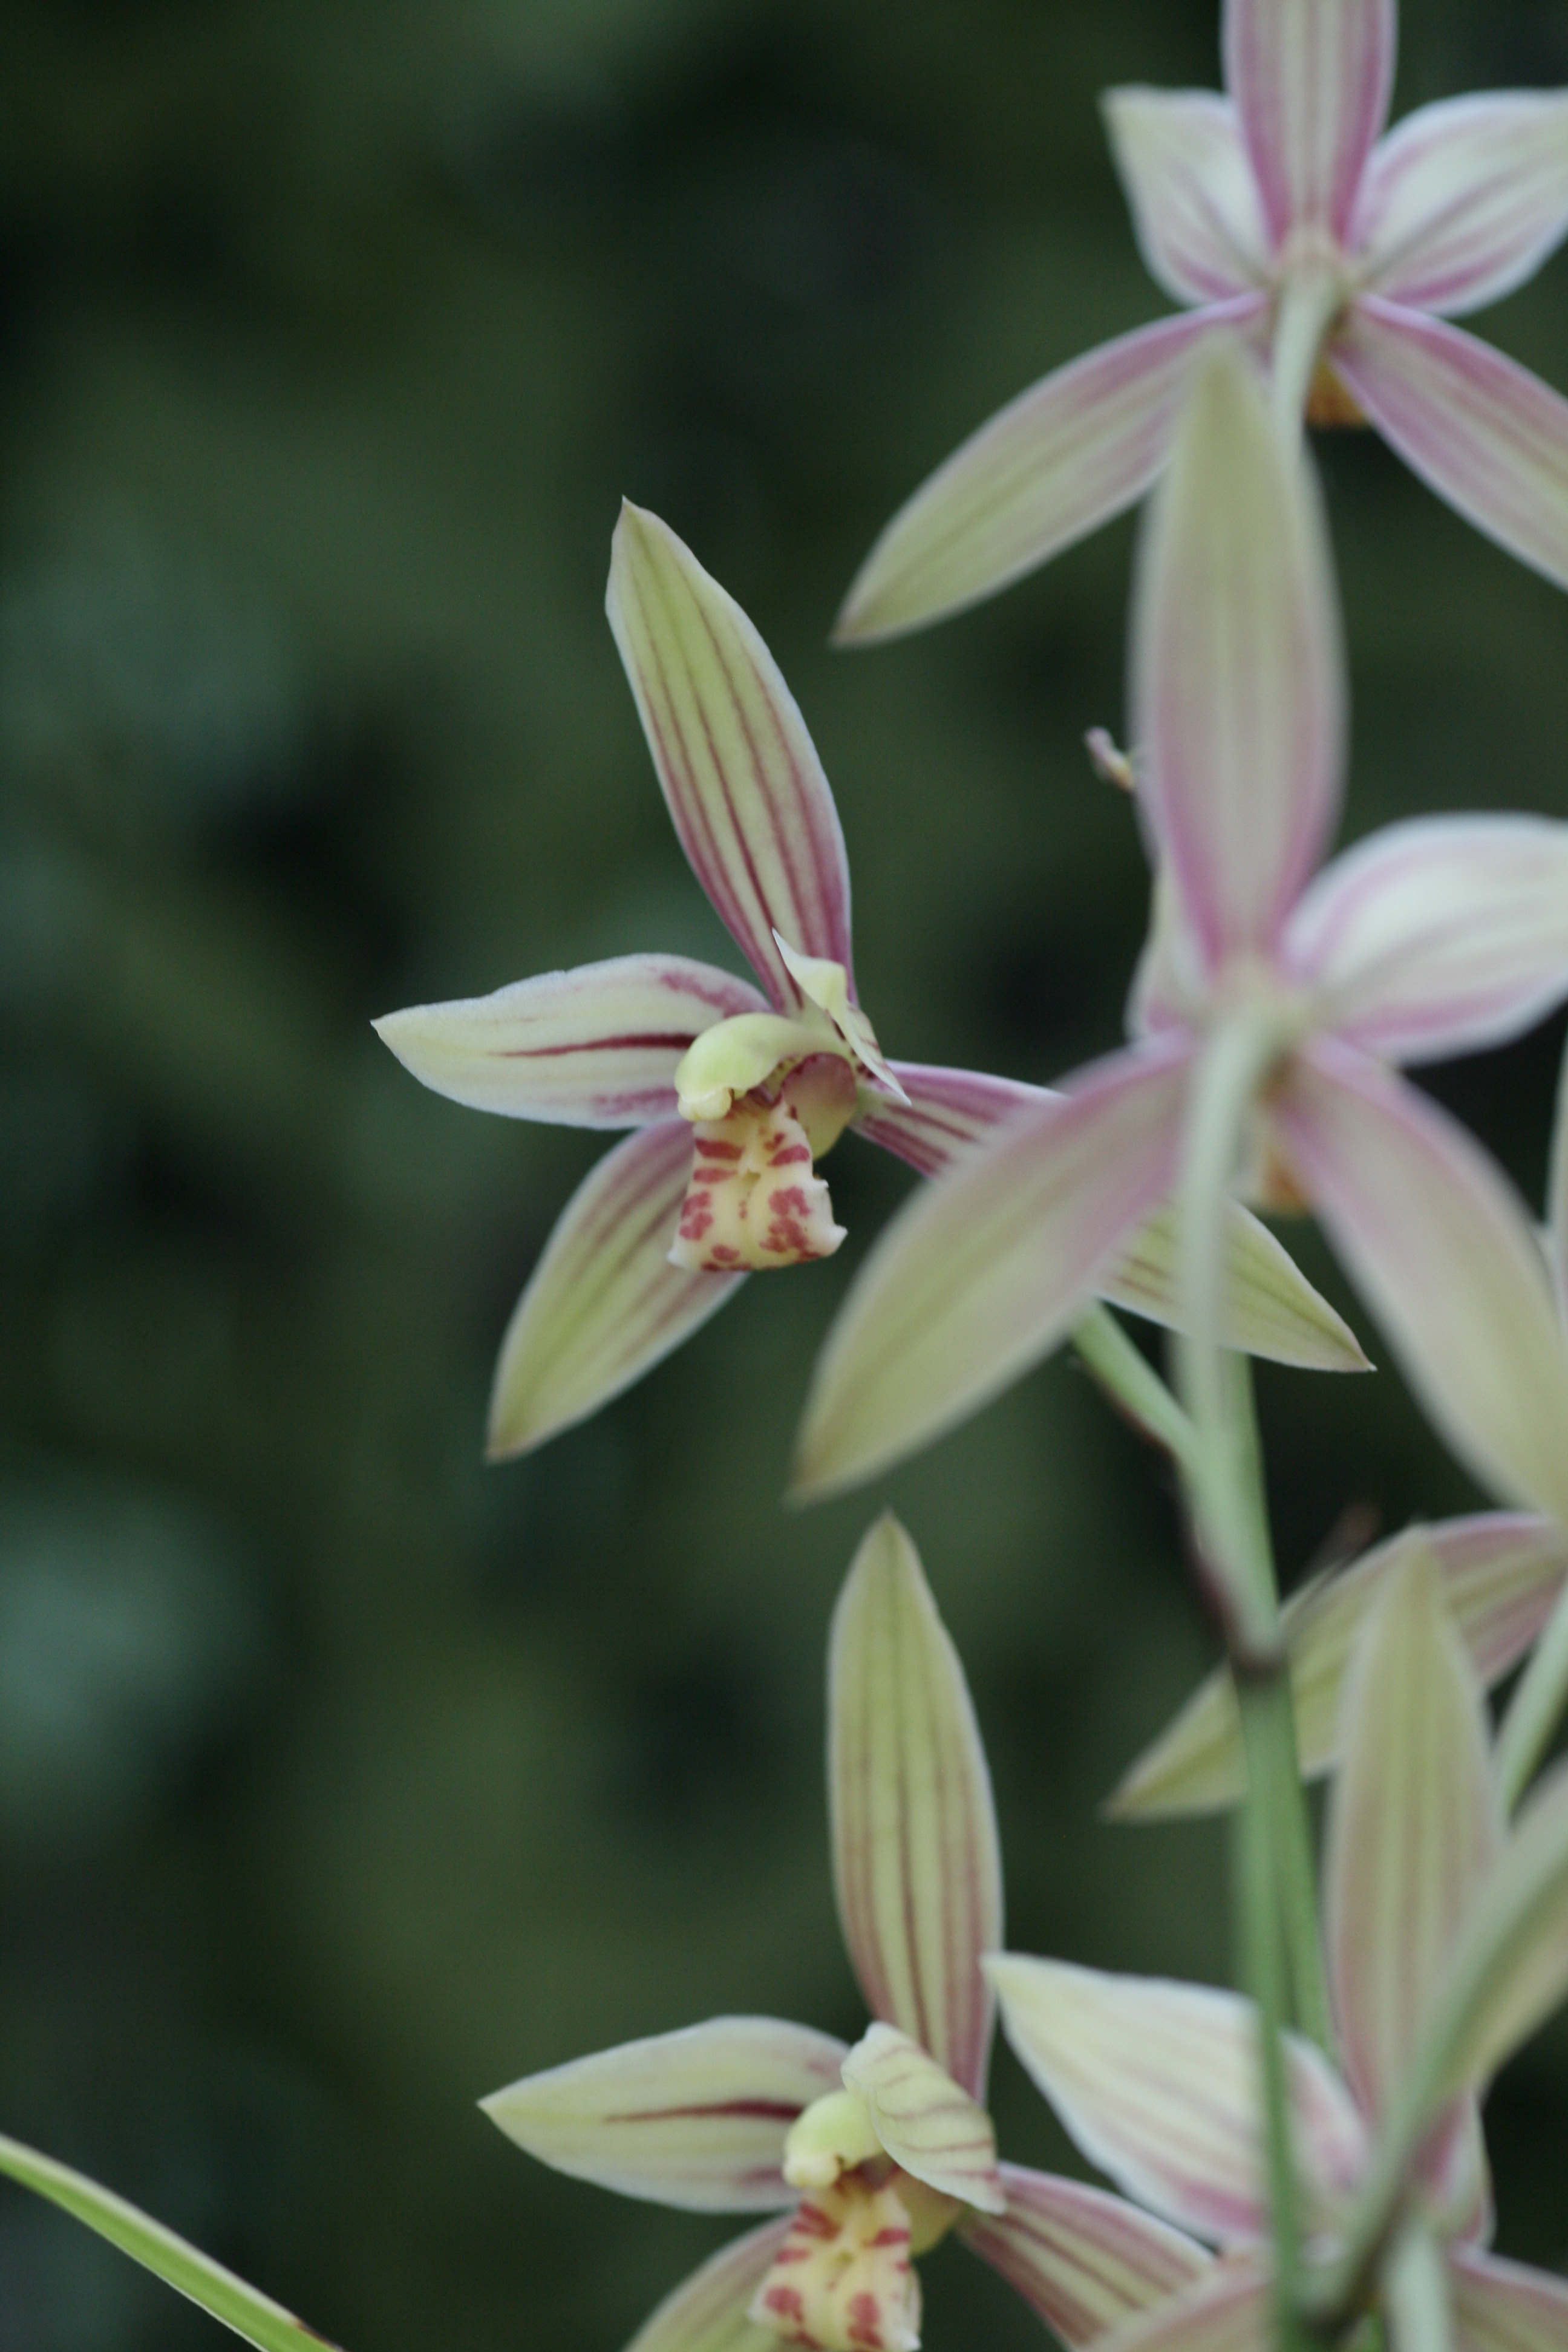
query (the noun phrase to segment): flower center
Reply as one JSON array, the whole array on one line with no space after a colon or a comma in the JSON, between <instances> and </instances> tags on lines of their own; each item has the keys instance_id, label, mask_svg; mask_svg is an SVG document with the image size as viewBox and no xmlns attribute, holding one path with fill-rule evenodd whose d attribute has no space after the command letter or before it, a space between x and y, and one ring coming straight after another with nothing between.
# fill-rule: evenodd
<instances>
[{"instance_id":1,"label":"flower center","mask_svg":"<svg viewBox=\"0 0 1568 2352\"><path fill-rule=\"evenodd\" d=\"M908 2211L893 2184L858 2170L846 2173L833 2185L815 2189L803 2200L747 2316L784 2342L817 2348L816 2352L918 2352L921 2297L910 2259L910 2226Z\"/></svg>"}]
</instances>

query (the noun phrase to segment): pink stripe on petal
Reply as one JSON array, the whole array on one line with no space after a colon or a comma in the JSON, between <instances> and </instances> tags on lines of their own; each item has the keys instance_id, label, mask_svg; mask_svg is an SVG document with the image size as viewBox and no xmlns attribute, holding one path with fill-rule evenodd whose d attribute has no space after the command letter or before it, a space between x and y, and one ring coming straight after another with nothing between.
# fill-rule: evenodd
<instances>
[{"instance_id":1,"label":"pink stripe on petal","mask_svg":"<svg viewBox=\"0 0 1568 2352\"><path fill-rule=\"evenodd\" d=\"M1568 1362L1544 1265L1522 1202L1480 1146L1434 1103L1368 1057L1331 1040L1321 1040L1299 1055L1270 1108L1276 1141L1398 1353L1406 1377L1458 1457L1505 1499L1532 1505L1568 1525Z\"/></svg>"},{"instance_id":2,"label":"pink stripe on petal","mask_svg":"<svg viewBox=\"0 0 1568 2352\"><path fill-rule=\"evenodd\" d=\"M1196 2235L1227 2245L1249 2243L1267 2234L1257 2013L1237 1995L1194 1984L1110 1974L1065 1963L1003 1954L987 1960L1008 2041L1084 2154L1136 2201ZM1365 2133L1347 2090L1315 2047L1291 2036L1289 2050L1296 2140L1310 2221L1321 2226L1359 2176L1366 2156Z\"/></svg>"},{"instance_id":3,"label":"pink stripe on petal","mask_svg":"<svg viewBox=\"0 0 1568 2352\"><path fill-rule=\"evenodd\" d=\"M1332 350L1333 363L1366 415L1415 472L1474 526L1558 585L1568 585L1568 402L1533 374L1477 339L1418 312L1368 296L1354 302Z\"/></svg>"},{"instance_id":4,"label":"pink stripe on petal","mask_svg":"<svg viewBox=\"0 0 1568 2352\"><path fill-rule=\"evenodd\" d=\"M1337 606L1315 487L1301 457L1277 434L1254 371L1235 350L1210 357L1198 373L1172 465L1148 519L1140 553L1132 628L1134 732L1142 748L1139 791L1199 952L1213 968L1235 952L1269 953L1299 890L1316 866L1337 815L1343 762L1344 684Z\"/></svg>"},{"instance_id":5,"label":"pink stripe on petal","mask_svg":"<svg viewBox=\"0 0 1568 2352\"><path fill-rule=\"evenodd\" d=\"M1352 215L1364 166L1386 119L1394 64L1397 23L1394 0L1226 0L1223 37L1226 86L1236 102L1273 243L1279 247L1295 228L1316 225L1343 238Z\"/></svg>"},{"instance_id":6,"label":"pink stripe on petal","mask_svg":"<svg viewBox=\"0 0 1568 2352\"><path fill-rule=\"evenodd\" d=\"M960 2226L964 2242L1005 2279L1074 2352L1137 2313L1156 2305L1215 2269L1213 2257L1194 2240L1118 2197L1085 2184L1003 2164L1000 2174L1007 2209L1000 2217L972 2217Z\"/></svg>"},{"instance_id":7,"label":"pink stripe on petal","mask_svg":"<svg viewBox=\"0 0 1568 2352\"><path fill-rule=\"evenodd\" d=\"M1128 2319L1099 2339L1096 2352L1272 2352L1278 2339L1272 2281L1262 2255L1248 2254L1232 2256L1172 2297Z\"/></svg>"},{"instance_id":8,"label":"pink stripe on petal","mask_svg":"<svg viewBox=\"0 0 1568 2352\"><path fill-rule=\"evenodd\" d=\"M1115 161L1131 205L1141 249L1153 277L1178 302L1223 302L1262 284L1267 268L1267 241L1255 178L1243 145L1233 104L1216 93L1126 87L1109 91L1102 101Z\"/></svg>"},{"instance_id":9,"label":"pink stripe on petal","mask_svg":"<svg viewBox=\"0 0 1568 2352\"><path fill-rule=\"evenodd\" d=\"M886 1231L858 1275L818 1360L798 1443L797 1492L816 1496L858 1482L963 1420L1039 1359L1064 1335L1111 1260L1172 1186L1189 1046L1178 1036L1142 1045L1080 1074L1068 1100L1048 1104L1006 1134L996 1149L973 1155L941 1183L918 1193Z\"/></svg>"},{"instance_id":10,"label":"pink stripe on petal","mask_svg":"<svg viewBox=\"0 0 1568 2352\"><path fill-rule=\"evenodd\" d=\"M889 1066L909 1097L905 1106L882 1097L857 1117L856 1130L929 1177L942 1173L979 1145L994 1141L1007 1124L1058 1097L1047 1089L970 1071L894 1062Z\"/></svg>"},{"instance_id":11,"label":"pink stripe on petal","mask_svg":"<svg viewBox=\"0 0 1568 2352\"><path fill-rule=\"evenodd\" d=\"M795 1011L803 1001L774 945L775 928L798 951L850 968L849 884L841 833L828 784L797 706L754 625L664 522L627 503L615 534L606 607L678 836L710 900L780 1009Z\"/></svg>"},{"instance_id":12,"label":"pink stripe on petal","mask_svg":"<svg viewBox=\"0 0 1568 2352\"><path fill-rule=\"evenodd\" d=\"M1166 319L1110 342L1046 376L984 425L919 488L882 532L853 583L835 632L839 640L860 643L893 635L977 604L1141 499L1168 457L1194 352L1215 334L1247 333L1267 316L1266 298L1249 295L1181 318Z\"/></svg>"},{"instance_id":13,"label":"pink stripe on petal","mask_svg":"<svg viewBox=\"0 0 1568 2352\"><path fill-rule=\"evenodd\" d=\"M1454 2310L1465 2352L1560 2352L1568 2342L1568 2280L1467 2247L1448 2251Z\"/></svg>"},{"instance_id":14,"label":"pink stripe on petal","mask_svg":"<svg viewBox=\"0 0 1568 2352\"><path fill-rule=\"evenodd\" d=\"M1291 970L1322 999L1324 1024L1367 1051L1400 1063L1442 1058L1502 1042L1531 1026L1568 993L1568 826L1531 815L1419 818L1383 828L1335 860L1311 884L1287 925L1283 949Z\"/></svg>"},{"instance_id":15,"label":"pink stripe on petal","mask_svg":"<svg viewBox=\"0 0 1568 2352\"><path fill-rule=\"evenodd\" d=\"M687 1272L667 1262L692 1163L692 1130L678 1117L644 1129L609 1152L583 1181L563 1212L518 1304L502 1343L490 1401L488 1448L492 1459L527 1451L585 1417L635 1381L726 1302L744 1276Z\"/></svg>"},{"instance_id":16,"label":"pink stripe on petal","mask_svg":"<svg viewBox=\"0 0 1568 2352\"><path fill-rule=\"evenodd\" d=\"M1001 1859L987 1767L961 1663L942 1624L913 1547L899 1522L885 1514L863 1539L834 1614L828 1664L828 1785L836 1893L850 1958L873 2016L904 2031L967 2092L984 2096L992 2032L993 2000L978 1960L1002 1938Z\"/></svg>"},{"instance_id":17,"label":"pink stripe on petal","mask_svg":"<svg viewBox=\"0 0 1568 2352\"><path fill-rule=\"evenodd\" d=\"M1454 314L1495 301L1532 275L1568 231L1568 94L1559 90L1476 94L1429 105L1406 117L1380 144L1370 161L1352 232L1370 290L1412 309Z\"/></svg>"},{"instance_id":18,"label":"pink stripe on petal","mask_svg":"<svg viewBox=\"0 0 1568 2352\"><path fill-rule=\"evenodd\" d=\"M641 954L521 981L484 997L404 1010L374 1024L383 1041L422 1084L471 1108L547 1122L606 1128L637 1126L675 1115L674 1069L695 1036L728 1017L767 1009L752 986L720 970L679 957Z\"/></svg>"}]
</instances>

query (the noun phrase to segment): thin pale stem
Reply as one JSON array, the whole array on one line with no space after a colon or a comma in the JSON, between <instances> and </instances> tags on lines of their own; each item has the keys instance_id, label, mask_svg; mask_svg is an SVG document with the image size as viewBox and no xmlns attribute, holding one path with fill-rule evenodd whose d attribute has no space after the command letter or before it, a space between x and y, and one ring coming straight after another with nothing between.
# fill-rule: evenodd
<instances>
[{"instance_id":1,"label":"thin pale stem","mask_svg":"<svg viewBox=\"0 0 1568 2352\"><path fill-rule=\"evenodd\" d=\"M1300 2269L1300 2239L1286 2049L1282 2031L1287 2010L1286 1966L1278 1898L1279 1885L1271 1847L1271 1822L1264 1798L1272 1782L1266 1756L1255 1741L1268 1688L1242 1686L1242 1729L1247 1755L1249 1794L1238 1819L1236 1851L1237 1928L1241 1970L1258 2010L1278 2323L1277 2352L1304 2352L1305 2336L1296 2309Z\"/></svg>"},{"instance_id":2,"label":"thin pale stem","mask_svg":"<svg viewBox=\"0 0 1568 2352\"><path fill-rule=\"evenodd\" d=\"M1282 435L1292 443L1300 438L1312 383L1327 331L1344 302L1344 289L1337 272L1324 263L1305 260L1287 275L1277 303L1271 356L1272 394L1275 419Z\"/></svg>"},{"instance_id":3,"label":"thin pale stem","mask_svg":"<svg viewBox=\"0 0 1568 2352\"><path fill-rule=\"evenodd\" d=\"M1500 1731L1493 1771L1504 1812L1512 1812L1547 1750L1568 1698L1568 1594L1565 1591L1535 1649L1530 1664L1516 1690Z\"/></svg>"},{"instance_id":4,"label":"thin pale stem","mask_svg":"<svg viewBox=\"0 0 1568 2352\"><path fill-rule=\"evenodd\" d=\"M1106 1307L1095 1306L1072 1330L1073 1344L1089 1371L1142 1432L1184 1466L1191 1466L1196 1460L1196 1433L1190 1419L1163 1379Z\"/></svg>"}]
</instances>

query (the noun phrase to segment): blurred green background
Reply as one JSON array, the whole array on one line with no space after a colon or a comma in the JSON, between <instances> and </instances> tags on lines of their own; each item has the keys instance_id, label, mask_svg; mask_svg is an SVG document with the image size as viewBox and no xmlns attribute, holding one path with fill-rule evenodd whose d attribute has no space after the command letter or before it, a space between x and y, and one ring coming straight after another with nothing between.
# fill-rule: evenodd
<instances>
[{"instance_id":1,"label":"blurred green background","mask_svg":"<svg viewBox=\"0 0 1568 2352\"><path fill-rule=\"evenodd\" d=\"M1145 890L1127 804L1089 775L1081 730L1121 722L1125 524L956 625L858 657L826 650L835 604L879 523L964 431L1047 365L1163 308L1134 253L1094 108L1105 83L1215 79L1215 0L12 0L0 15L0 2121L145 2202L359 2352L453 2346L608 2352L724 2229L558 2181L507 2146L472 2103L521 2072L721 2009L775 2011L856 2034L860 2012L831 1916L820 1771L826 1618L854 1544L885 1494L908 1520L969 1667L998 1783L1016 1946L1177 1975L1226 1970L1225 1857L1217 1832L1110 1830L1094 1806L1208 1658L1163 1473L1060 1360L879 1490L805 1517L776 1505L812 1350L905 1178L850 1138L828 1167L849 1244L830 1265L759 1280L696 1341L595 1421L521 1465L479 1467L489 1367L514 1296L597 1138L483 1119L421 1092L373 1039L372 1014L611 952L658 946L734 961L671 838L601 609L619 494L661 511L755 616L799 696L837 792L855 871L860 984L889 1050L1044 1079L1116 1040ZM1568 807L1568 603L1470 534L1365 436L1321 447L1349 606L1358 722L1350 830L1433 806ZM1295 1577L1350 1507L1391 1527L1469 1500L1388 1371L1369 1382L1263 1379L1282 1560ZM219 2331L47 2210L0 2199L3 2352L121 2352L217 2344ZM1492 2105L1504 2248L1568 2264L1568 2036L1560 2024L1515 2063ZM1568 7L1552 0L1409 0L1400 105L1471 86L1568 80ZM1433 1080L1539 1195L1561 1028ZM958 2250L925 2264L931 2346L1026 2347L1038 2326ZM1484 330L1568 385L1568 262L1556 261ZM1050 2163L1066 2147L1005 2054L996 2083L1005 2151ZM1309 1232L1303 1260L1343 1297Z\"/></svg>"}]
</instances>

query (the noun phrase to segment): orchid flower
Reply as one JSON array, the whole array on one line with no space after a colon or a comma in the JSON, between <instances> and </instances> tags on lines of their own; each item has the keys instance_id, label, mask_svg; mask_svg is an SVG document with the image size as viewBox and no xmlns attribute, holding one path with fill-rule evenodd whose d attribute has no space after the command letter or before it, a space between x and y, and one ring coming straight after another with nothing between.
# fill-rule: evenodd
<instances>
[{"instance_id":1,"label":"orchid flower","mask_svg":"<svg viewBox=\"0 0 1568 2352\"><path fill-rule=\"evenodd\" d=\"M1305 455L1275 433L1251 369L1224 349L1206 360L1141 550L1131 658L1138 801L1158 874L1155 928L1134 994L1132 1045L1067 1080L1066 1096L1012 1126L1001 1142L907 1204L861 1268L819 1358L799 1440L796 1491L816 1496L861 1480L969 1414L1053 1345L1152 1204L1181 1184L1188 1285L1182 1294L1184 1328L1214 1340L1211 1221L1234 1184L1265 1200L1313 1206L1443 1433L1500 1499L1568 1521L1568 1361L1536 1237L1510 1186L1476 1141L1392 1066L1472 1050L1522 1032L1568 991L1568 826L1524 816L1432 818L1388 826L1314 876L1342 790L1342 664L1322 528Z\"/></svg>"},{"instance_id":2,"label":"orchid flower","mask_svg":"<svg viewBox=\"0 0 1568 2352\"><path fill-rule=\"evenodd\" d=\"M615 534L606 607L670 816L695 875L762 985L679 956L639 954L523 981L483 998L396 1012L374 1024L385 1043L421 1082L463 1104L520 1118L633 1131L586 1177L556 1224L507 1329L495 1378L488 1439L493 1456L524 1452L598 1409L681 1342L731 1297L744 1274L827 1255L844 1239L815 1164L849 1126L929 1175L1045 1098L1040 1090L978 1074L885 1061L852 982L848 873L836 806L800 711L753 625L661 520L626 505ZM1289 1362L1335 1370L1365 1368L1357 1342L1263 1227L1238 1213L1231 1227L1227 1328L1235 1345ZM1159 1321L1174 1313L1175 1236L1166 1212L1107 1274L1106 1296Z\"/></svg>"},{"instance_id":3,"label":"orchid flower","mask_svg":"<svg viewBox=\"0 0 1568 2352\"><path fill-rule=\"evenodd\" d=\"M1446 1603L1480 1687L1490 1690L1531 1651L1568 1587L1568 1539L1552 1521L1522 1514L1487 1513L1408 1528L1338 1572L1314 1577L1285 1604L1281 1626L1293 1690L1298 1755L1302 1776L1317 1779L1340 1761L1344 1682L1364 1627L1413 1554L1429 1557L1437 1564ZM1105 1809L1120 1821L1147 1821L1216 1811L1241 1801L1247 1776L1235 1681L1224 1664L1206 1678L1169 1727L1127 1773Z\"/></svg>"},{"instance_id":4,"label":"orchid flower","mask_svg":"<svg viewBox=\"0 0 1568 2352\"><path fill-rule=\"evenodd\" d=\"M1187 2234L1099 2189L1002 2163L984 2105L994 2011L979 1957L1001 1937L1002 1877L989 1777L963 1675L907 1535L885 1517L863 1540L834 1614L828 1667L828 1780L835 1884L847 1946L874 2022L853 2049L827 2034L765 2017L730 2017L620 2047L526 2078L481 2103L504 2133L555 2168L639 2198L699 2211L774 2212L779 2216L725 2247L667 2299L635 2338L633 2352L765 2352L780 2341L840 2352L908 2352L919 2343L920 2292L911 2261L953 2229L1075 2348L1209 2273L1212 2260Z\"/></svg>"},{"instance_id":5,"label":"orchid flower","mask_svg":"<svg viewBox=\"0 0 1568 2352\"><path fill-rule=\"evenodd\" d=\"M1506 1836L1499 1822L1480 1695L1432 1556L1407 1551L1365 1629L1346 1692L1342 1759L1333 1793L1324 1858L1325 1939L1341 2063L1294 2036L1287 2043L1310 2309L1333 2341L1370 2305L1384 2308L1395 2352L1556 2352L1568 2339L1568 2282L1489 2254L1490 2198L1478 2105L1496 2070L1568 1992L1568 1771L1543 1785ZM1162 2306L1133 2316L1107 2339L1108 2352L1268 2351L1275 2341L1256 2015L1248 2002L1226 1992L1007 1955L986 1963L1013 2045L1084 2154L1130 2196L1229 2257Z\"/></svg>"},{"instance_id":6,"label":"orchid flower","mask_svg":"<svg viewBox=\"0 0 1568 2352\"><path fill-rule=\"evenodd\" d=\"M915 494L883 532L852 587L837 631L845 641L886 637L971 604L1013 581L1141 498L1167 461L1193 352L1220 331L1269 352L1281 409L1316 423L1372 422L1424 481L1478 528L1558 584L1568 584L1568 402L1515 362L1443 320L1499 299L1531 276L1568 230L1568 91L1468 95L1419 109L1384 136L1395 52L1395 0L1225 0L1223 49L1226 94L1124 88L1104 101L1110 139L1145 261L1163 290L1190 310L1110 342L1045 378L981 428Z\"/></svg>"}]
</instances>

